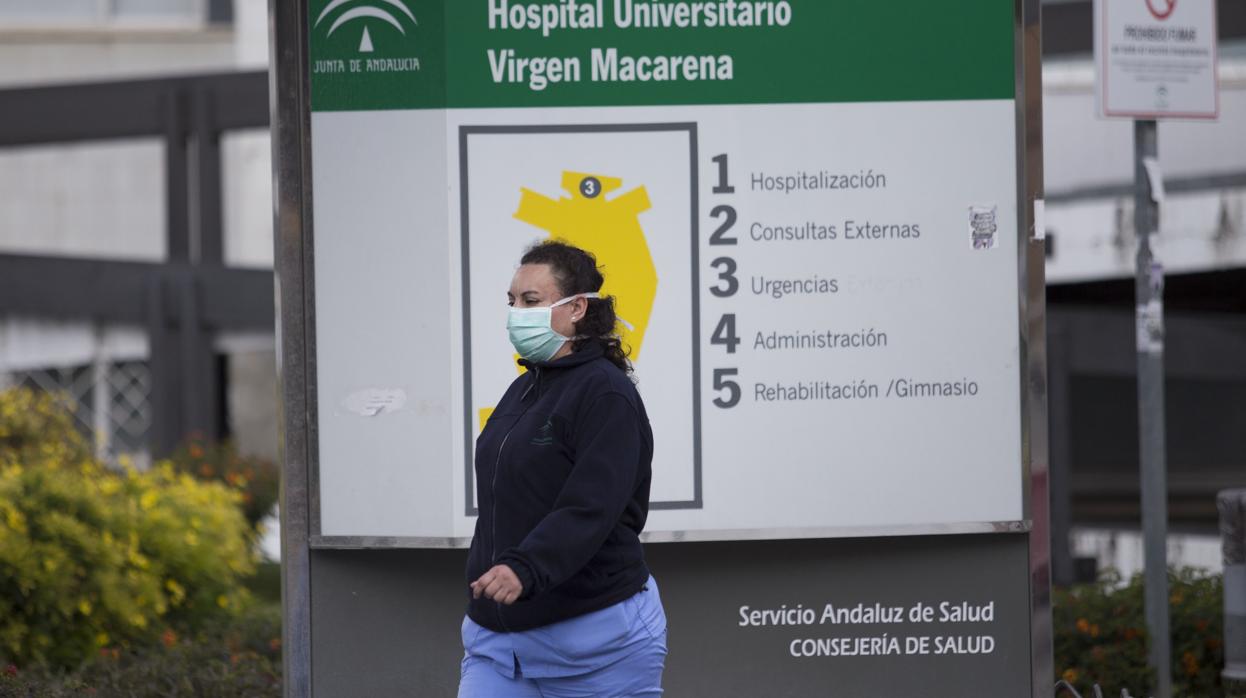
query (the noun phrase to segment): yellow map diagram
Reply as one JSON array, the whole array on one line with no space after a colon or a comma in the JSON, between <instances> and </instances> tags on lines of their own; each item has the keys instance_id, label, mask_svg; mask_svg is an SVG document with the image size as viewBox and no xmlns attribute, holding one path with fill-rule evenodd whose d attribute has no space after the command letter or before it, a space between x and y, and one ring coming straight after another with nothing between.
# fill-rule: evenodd
<instances>
[{"instance_id":1,"label":"yellow map diagram","mask_svg":"<svg viewBox=\"0 0 1246 698\"><path fill-rule=\"evenodd\" d=\"M641 186L609 199L605 197L620 189L623 183L619 178L567 171L562 174L561 188L570 195L554 199L522 187L520 201L514 217L548 232L552 238L562 239L594 254L605 276L602 294L615 296L617 314L620 319L620 336L625 347L630 347L632 360L640 359L644 339L657 292L658 277L638 215L652 207L647 191Z\"/></svg>"},{"instance_id":2,"label":"yellow map diagram","mask_svg":"<svg viewBox=\"0 0 1246 698\"><path fill-rule=\"evenodd\" d=\"M621 340L633 360L639 359L657 292L658 278L639 215L651 208L648 192L641 186L609 199L605 196L620 189L623 183L620 178L564 170L560 187L569 195L554 199L521 186L520 202L513 217L545 231L553 238L562 239L594 254L605 278L601 294L614 296ZM481 429L494 408L478 409Z\"/></svg>"}]
</instances>

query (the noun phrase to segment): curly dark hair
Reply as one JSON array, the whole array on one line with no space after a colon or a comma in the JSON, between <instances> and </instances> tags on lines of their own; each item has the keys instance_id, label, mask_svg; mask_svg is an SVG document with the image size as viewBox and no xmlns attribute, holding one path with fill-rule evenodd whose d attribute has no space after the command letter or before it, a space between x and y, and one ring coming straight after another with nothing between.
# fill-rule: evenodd
<instances>
[{"instance_id":1,"label":"curly dark hair","mask_svg":"<svg viewBox=\"0 0 1246 698\"><path fill-rule=\"evenodd\" d=\"M560 240L543 240L529 247L520 260L520 264L545 264L549 266L561 294L565 297L581 293L599 292L604 282L604 278L593 255L589 252ZM587 298L587 309L584 315L575 325L577 337L571 345L574 352L590 344L600 344L607 359L625 373L631 373L633 368L628 358L630 351L624 347L616 331L617 320L614 297L606 296L599 299Z\"/></svg>"}]
</instances>

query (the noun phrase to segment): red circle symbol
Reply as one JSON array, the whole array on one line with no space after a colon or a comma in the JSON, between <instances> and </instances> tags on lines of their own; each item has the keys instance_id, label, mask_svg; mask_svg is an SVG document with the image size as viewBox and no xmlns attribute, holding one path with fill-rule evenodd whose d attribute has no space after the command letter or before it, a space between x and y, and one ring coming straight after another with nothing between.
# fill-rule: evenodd
<instances>
[{"instance_id":1,"label":"red circle symbol","mask_svg":"<svg viewBox=\"0 0 1246 698\"><path fill-rule=\"evenodd\" d=\"M1173 12L1178 0L1146 0L1146 4L1149 11L1156 19L1163 20L1167 19ZM1156 9L1155 4L1163 5L1163 9Z\"/></svg>"}]
</instances>

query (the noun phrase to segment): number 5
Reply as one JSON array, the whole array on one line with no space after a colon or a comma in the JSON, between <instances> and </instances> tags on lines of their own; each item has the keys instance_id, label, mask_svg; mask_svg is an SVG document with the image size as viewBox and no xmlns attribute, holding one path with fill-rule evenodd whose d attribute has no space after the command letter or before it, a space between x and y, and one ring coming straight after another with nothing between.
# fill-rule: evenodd
<instances>
[{"instance_id":1,"label":"number 5","mask_svg":"<svg viewBox=\"0 0 1246 698\"><path fill-rule=\"evenodd\" d=\"M736 381L727 379L727 377L738 375L738 368L716 368L713 373L713 390L718 391L726 390L728 394L726 400L720 397L713 400L713 404L721 408L732 408L741 400L741 390L739 385Z\"/></svg>"}]
</instances>

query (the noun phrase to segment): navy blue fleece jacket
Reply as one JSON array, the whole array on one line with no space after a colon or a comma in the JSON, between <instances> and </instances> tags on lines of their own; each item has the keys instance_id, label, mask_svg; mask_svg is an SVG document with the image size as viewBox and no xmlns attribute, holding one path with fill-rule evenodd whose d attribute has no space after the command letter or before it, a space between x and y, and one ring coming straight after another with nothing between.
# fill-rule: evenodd
<instances>
[{"instance_id":1,"label":"navy blue fleece jacket","mask_svg":"<svg viewBox=\"0 0 1246 698\"><path fill-rule=\"evenodd\" d=\"M468 616L484 627L501 632L526 630L598 610L636 594L649 577L639 538L648 514L653 444L649 422L641 398L627 375L603 357L602 347L591 343L578 351L549 363L524 363L529 370L513 382L488 420L476 443L475 470L479 513L466 569L469 584L497 563L511 566L525 588L520 599L508 607L484 598L469 600Z\"/></svg>"}]
</instances>

